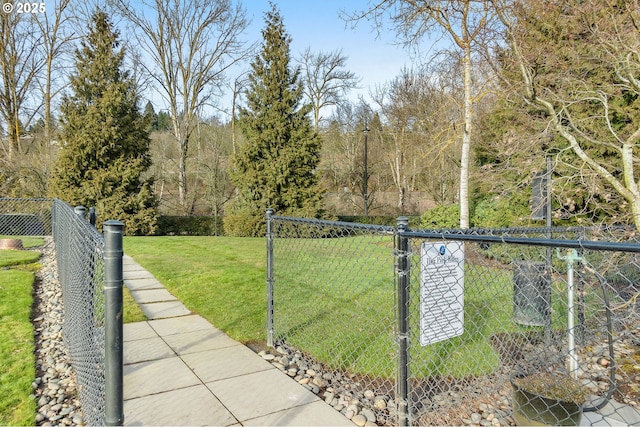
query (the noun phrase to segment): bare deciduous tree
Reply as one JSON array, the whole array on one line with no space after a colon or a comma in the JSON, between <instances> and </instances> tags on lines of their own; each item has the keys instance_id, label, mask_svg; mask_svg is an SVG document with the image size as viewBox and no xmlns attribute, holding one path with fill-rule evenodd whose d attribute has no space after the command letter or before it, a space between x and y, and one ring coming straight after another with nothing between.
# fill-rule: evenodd
<instances>
[{"instance_id":1,"label":"bare deciduous tree","mask_svg":"<svg viewBox=\"0 0 640 427\"><path fill-rule=\"evenodd\" d=\"M44 112L44 134L45 142L49 143L52 137L53 111L53 101L56 96L61 93L66 84L66 80L59 72L65 68L58 60L67 52L68 47L75 37L68 26L71 16L69 12L71 0L55 0L53 4L53 15L50 20L50 15L46 13L35 15L37 24L40 31L45 60L44 71L44 82L42 87Z\"/></svg>"},{"instance_id":2,"label":"bare deciduous tree","mask_svg":"<svg viewBox=\"0 0 640 427\"><path fill-rule=\"evenodd\" d=\"M13 154L22 152L20 137L23 125L27 126L38 110L38 105L27 105L40 72L44 64L40 47L41 43L41 37L35 29L35 22L31 14L5 13L0 13L0 116L6 127L7 143L4 149L6 158L11 158Z\"/></svg>"},{"instance_id":3,"label":"bare deciduous tree","mask_svg":"<svg viewBox=\"0 0 640 427\"><path fill-rule=\"evenodd\" d=\"M308 47L302 54L299 60L302 68L303 91L313 106L314 125L317 132L322 118L320 113L323 108L337 105L342 101L350 90L356 88L360 81L353 72L344 69L348 58L339 50L328 53L323 52L313 53Z\"/></svg>"},{"instance_id":4,"label":"bare deciduous tree","mask_svg":"<svg viewBox=\"0 0 640 427\"><path fill-rule=\"evenodd\" d=\"M385 139L388 143L385 154L394 185L398 193L397 206L401 213L406 212L406 197L408 192L414 191L420 186L428 189L434 200L450 201L454 198L450 189L445 192L442 186L434 185L434 182L445 176L457 164L449 159L453 149L459 149L455 128L458 119L457 108L453 103L448 89L442 86L437 74L427 70L413 71L404 69L402 74L386 85L379 88L374 96L385 124ZM445 179L441 184L449 183L451 179Z\"/></svg>"},{"instance_id":5,"label":"bare deciduous tree","mask_svg":"<svg viewBox=\"0 0 640 427\"><path fill-rule=\"evenodd\" d=\"M462 102L463 120L460 165L459 197L460 207L460 228L469 228L469 174L473 119L473 105L478 96L474 89L472 57L475 48L483 39L484 31L495 23L493 2L488 0L378 0L365 11L351 15L347 18L355 22L365 19L371 19L378 28L382 28L384 17L389 16L399 38L406 45L418 44L424 35L435 34L445 34L462 54L462 62L464 95Z\"/></svg>"},{"instance_id":6,"label":"bare deciduous tree","mask_svg":"<svg viewBox=\"0 0 640 427\"><path fill-rule=\"evenodd\" d=\"M114 0L117 9L136 26L140 46L150 58L151 63L144 65L147 71L157 84L158 90L167 102L173 122L173 134L177 143L179 160L178 169L178 182L179 202L185 212L190 212L188 192L187 163L189 143L205 107L212 106L221 94L221 88L226 78L225 73L231 66L246 57L247 51L239 38L248 25L245 11L239 4L235 5L229 0L206 0L196 3L183 0L146 0L130 4L127 0Z\"/></svg>"}]
</instances>

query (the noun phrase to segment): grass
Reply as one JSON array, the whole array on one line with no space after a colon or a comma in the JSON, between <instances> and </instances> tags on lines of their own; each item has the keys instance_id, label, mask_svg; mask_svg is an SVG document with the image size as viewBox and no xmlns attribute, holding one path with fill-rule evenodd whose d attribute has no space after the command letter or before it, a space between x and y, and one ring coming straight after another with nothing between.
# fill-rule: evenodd
<instances>
[{"instance_id":1,"label":"grass","mask_svg":"<svg viewBox=\"0 0 640 427\"><path fill-rule=\"evenodd\" d=\"M124 240L124 250L146 269L150 271L169 291L178 298L191 310L201 315L233 338L244 343L255 340L264 340L266 319L265 277L266 273L264 239L259 238L201 237L178 236L138 237L126 236Z\"/></svg>"},{"instance_id":2,"label":"grass","mask_svg":"<svg viewBox=\"0 0 640 427\"><path fill-rule=\"evenodd\" d=\"M30 251L8 250L2 250L0 258L0 267L4 267L25 264L30 264L36 261L40 258L41 254L38 252Z\"/></svg>"},{"instance_id":3,"label":"grass","mask_svg":"<svg viewBox=\"0 0 640 427\"><path fill-rule=\"evenodd\" d=\"M275 245L275 302L274 317L276 338L286 337L288 343L306 351L325 364L372 376L393 378L395 374L396 291L394 287L393 242L391 237L383 236L374 238L357 236L328 239L277 239ZM266 281L265 238L202 237L176 236L172 237L125 237L124 250L152 273L191 310L201 315L236 340L245 343L266 338ZM501 364L500 355L490 340L498 333L537 333L542 328L521 326L513 322L513 270L499 265L486 265L477 259L465 261L464 294L464 333L460 336L426 346L419 345L420 318L419 257L413 254L411 271L410 344L411 375L417 377L446 376L461 378L494 372ZM554 327L563 328L563 298L554 298ZM562 284L555 284L555 292L562 294Z\"/></svg>"},{"instance_id":4,"label":"grass","mask_svg":"<svg viewBox=\"0 0 640 427\"><path fill-rule=\"evenodd\" d=\"M133 298L130 292L125 285L123 288L123 323L127 323L138 322L147 320L147 318Z\"/></svg>"},{"instance_id":5,"label":"grass","mask_svg":"<svg viewBox=\"0 0 640 427\"><path fill-rule=\"evenodd\" d=\"M2 250L0 254L0 264L6 266L12 263L24 265L20 270L10 269L0 270L0 329L0 358L3 367L0 371L0 425L35 425L35 418L36 404L35 400L29 397L32 392L31 384L35 376L35 362L33 338L34 334L33 328L30 318L33 301L32 292L34 277L32 270L36 268L37 264L25 268L25 263L32 263L37 260L40 254L35 257L33 252L25 251L10 251Z\"/></svg>"}]
</instances>

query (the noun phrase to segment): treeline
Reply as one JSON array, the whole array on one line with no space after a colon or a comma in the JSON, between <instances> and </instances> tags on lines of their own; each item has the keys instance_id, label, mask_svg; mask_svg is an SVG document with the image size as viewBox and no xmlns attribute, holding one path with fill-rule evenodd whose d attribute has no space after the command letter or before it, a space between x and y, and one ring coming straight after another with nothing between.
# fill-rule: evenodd
<instances>
[{"instance_id":1,"label":"treeline","mask_svg":"<svg viewBox=\"0 0 640 427\"><path fill-rule=\"evenodd\" d=\"M106 16L117 16L124 23L118 31L107 18L106 25L118 38L111 45L113 56L123 55L115 68L127 85L94 91L73 84L95 65L95 56L81 57L82 46L99 51L87 28L98 30L94 12L70 0L57 0L44 15L3 14L0 30L6 49L0 50L0 121L3 132L0 194L23 197L52 195L83 204L100 198L129 206L118 215L151 217L130 224L149 224L135 232L151 233L158 215L207 215L232 218L225 226L237 234L260 234L265 207L274 207L281 213L330 218L340 214L394 215L419 213L432 206L424 220L429 226L494 227L539 224L531 219L531 185L533 177L545 171L546 157L553 159L553 223L640 223L640 192L637 169L640 132L639 1L517 1L431 2L418 10L414 2L394 1L377 2L369 9L341 15L346 22L396 32L398 42L413 52L429 51L423 40L436 35L451 42L447 50L416 57L414 65L371 91L369 100L350 101L349 94L360 79L346 68L346 58L340 49L291 55L285 19L275 6L265 13L264 37L254 44L242 40L248 24L243 4L217 0L181 6L183 14L172 14L173 2L110 2ZM84 115L85 132L70 119L88 110L70 111L68 100L86 97L86 106L96 104L87 92L113 101L93 123ZM130 134L132 127L97 135L89 131L124 118L139 131L136 141L116 136ZM128 93L139 113L127 113L115 107L114 98ZM232 93L231 105L218 106L219 114L206 113L225 93ZM90 162L99 157L120 160L122 174L96 172L113 168L113 161ZM236 76L227 75L239 63L248 70ZM144 100L152 94L160 95L163 106ZM119 141L107 157L108 138ZM64 166L65 150L76 160ZM332 204L322 203L328 193Z\"/></svg>"}]
</instances>

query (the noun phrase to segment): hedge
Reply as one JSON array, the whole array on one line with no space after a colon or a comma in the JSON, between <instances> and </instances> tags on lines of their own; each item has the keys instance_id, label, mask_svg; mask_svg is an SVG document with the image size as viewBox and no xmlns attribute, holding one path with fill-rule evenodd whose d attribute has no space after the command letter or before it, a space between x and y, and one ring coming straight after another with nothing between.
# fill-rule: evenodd
<instances>
[{"instance_id":1,"label":"hedge","mask_svg":"<svg viewBox=\"0 0 640 427\"><path fill-rule=\"evenodd\" d=\"M222 217L208 216L159 216L158 218L156 235L177 235L204 236L223 235Z\"/></svg>"}]
</instances>

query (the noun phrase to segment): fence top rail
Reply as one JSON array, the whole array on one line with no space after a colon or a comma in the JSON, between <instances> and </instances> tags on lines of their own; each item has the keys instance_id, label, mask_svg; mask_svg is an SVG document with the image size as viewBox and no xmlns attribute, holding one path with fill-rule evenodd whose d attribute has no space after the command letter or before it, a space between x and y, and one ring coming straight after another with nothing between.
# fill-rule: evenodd
<instances>
[{"instance_id":1,"label":"fence top rail","mask_svg":"<svg viewBox=\"0 0 640 427\"><path fill-rule=\"evenodd\" d=\"M104 236L92 224L77 216L73 208L67 203L57 198L52 200L54 209L58 208L64 211L67 216L68 214L68 220L73 224L78 227L78 229L88 237L95 241L99 241L102 245L104 241Z\"/></svg>"},{"instance_id":2,"label":"fence top rail","mask_svg":"<svg viewBox=\"0 0 640 427\"><path fill-rule=\"evenodd\" d=\"M392 226L375 225L350 222L335 221L315 219L291 217L272 215L271 218L278 221L312 225L330 227L351 228L392 235L396 233L396 227Z\"/></svg>"},{"instance_id":3,"label":"fence top rail","mask_svg":"<svg viewBox=\"0 0 640 427\"><path fill-rule=\"evenodd\" d=\"M605 251L615 251L640 253L640 243L581 240L572 240L541 238L513 237L503 236L482 235L460 234L450 234L441 232L417 231L398 231L399 237L467 241L485 243L505 243L535 246L552 247L574 249L585 249Z\"/></svg>"},{"instance_id":4,"label":"fence top rail","mask_svg":"<svg viewBox=\"0 0 640 427\"><path fill-rule=\"evenodd\" d=\"M605 226L585 227L581 226L567 227L552 227L487 229L483 228L465 229L421 230L402 230L395 226L388 226L306 218L271 215L270 218L277 221L318 226L346 228L351 228L373 232L410 238L436 239L477 242L482 243L506 243L524 245L573 249L584 249L606 251L614 251L640 253L640 243L628 242L597 241L584 239L574 240L546 238L518 237L505 236L504 233L515 232L534 234L566 232L577 232L615 230L630 230L625 226Z\"/></svg>"},{"instance_id":5,"label":"fence top rail","mask_svg":"<svg viewBox=\"0 0 640 427\"><path fill-rule=\"evenodd\" d=\"M4 197L0 197L0 201L18 201L16 202L25 201L32 201L47 202L51 202L55 199L47 198L18 198Z\"/></svg>"},{"instance_id":6,"label":"fence top rail","mask_svg":"<svg viewBox=\"0 0 640 427\"><path fill-rule=\"evenodd\" d=\"M622 231L635 232L636 230L633 226L617 225L595 225L593 226L565 226L543 227L520 227L492 228L444 229L414 229L411 231L430 232L434 232L450 234L469 235L501 235L514 233L527 234L570 233L580 233L598 231L602 232L609 231Z\"/></svg>"}]
</instances>

